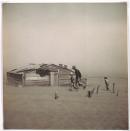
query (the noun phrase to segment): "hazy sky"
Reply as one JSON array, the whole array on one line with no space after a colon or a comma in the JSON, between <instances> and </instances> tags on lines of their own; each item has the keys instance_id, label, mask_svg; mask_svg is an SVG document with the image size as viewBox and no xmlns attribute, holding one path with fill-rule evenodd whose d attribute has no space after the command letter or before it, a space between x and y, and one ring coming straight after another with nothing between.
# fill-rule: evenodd
<instances>
[{"instance_id":1,"label":"hazy sky","mask_svg":"<svg viewBox=\"0 0 130 131\"><path fill-rule=\"evenodd\" d=\"M92 75L110 75L127 76L127 7L126 3L112 3L100 4L102 3L94 4L73 4L20 4L7 4L3 4L3 29L4 67L6 71L11 69L31 63L53 63L57 64L61 63L71 65L76 65L80 69L83 74Z\"/></svg>"}]
</instances>

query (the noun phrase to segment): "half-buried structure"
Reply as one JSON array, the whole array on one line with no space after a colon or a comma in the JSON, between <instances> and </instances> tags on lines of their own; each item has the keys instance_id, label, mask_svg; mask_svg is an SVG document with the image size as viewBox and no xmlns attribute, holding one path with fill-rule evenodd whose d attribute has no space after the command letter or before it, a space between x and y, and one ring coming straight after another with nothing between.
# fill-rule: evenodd
<instances>
[{"instance_id":1,"label":"half-buried structure","mask_svg":"<svg viewBox=\"0 0 130 131\"><path fill-rule=\"evenodd\" d=\"M50 64L44 64L38 65L34 64L30 64L30 65L21 68L10 70L12 71L7 72L7 78L8 84L12 84L18 86L34 85L38 85L55 86L59 86L70 85L71 83L70 79L70 75L74 73L73 70L69 69L66 65L58 64L60 65Z\"/></svg>"}]
</instances>

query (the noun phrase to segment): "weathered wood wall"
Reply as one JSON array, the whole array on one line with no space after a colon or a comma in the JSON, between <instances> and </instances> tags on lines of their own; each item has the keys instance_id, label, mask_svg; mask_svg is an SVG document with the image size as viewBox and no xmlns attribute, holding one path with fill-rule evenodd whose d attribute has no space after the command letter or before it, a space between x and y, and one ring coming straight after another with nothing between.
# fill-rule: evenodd
<instances>
[{"instance_id":1,"label":"weathered wood wall","mask_svg":"<svg viewBox=\"0 0 130 131\"><path fill-rule=\"evenodd\" d=\"M45 86L43 85L49 86L50 84L50 77L51 76L47 75L43 77L42 77L38 74L36 74L36 71L31 71L33 72L25 73L25 86L30 85L36 85Z\"/></svg>"},{"instance_id":2,"label":"weathered wood wall","mask_svg":"<svg viewBox=\"0 0 130 131\"><path fill-rule=\"evenodd\" d=\"M64 68L59 68L56 66L51 65L51 70L53 67L55 71L50 71L50 73L49 74L44 76L40 76L40 75L36 73L36 70L26 71L25 71L21 73L14 73L8 72L7 75L9 85L11 83L12 85L12 83L16 85L24 85L22 86L31 85L41 85L45 86L44 85L48 86L52 85L50 86L62 86L71 85L70 75L71 71Z\"/></svg>"},{"instance_id":3,"label":"weathered wood wall","mask_svg":"<svg viewBox=\"0 0 130 131\"><path fill-rule=\"evenodd\" d=\"M60 69L59 74L59 86L67 86L71 85L70 76L70 71L65 69Z\"/></svg>"},{"instance_id":4,"label":"weathered wood wall","mask_svg":"<svg viewBox=\"0 0 130 131\"><path fill-rule=\"evenodd\" d=\"M15 86L19 85L23 85L23 74L19 74L7 72L7 83L13 85L17 85Z\"/></svg>"}]
</instances>

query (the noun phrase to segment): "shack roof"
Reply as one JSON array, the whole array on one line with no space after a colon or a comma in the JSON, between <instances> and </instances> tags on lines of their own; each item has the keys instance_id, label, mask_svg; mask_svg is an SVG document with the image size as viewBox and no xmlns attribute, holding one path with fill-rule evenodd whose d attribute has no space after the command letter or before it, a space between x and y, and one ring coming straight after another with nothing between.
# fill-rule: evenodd
<instances>
[{"instance_id":1,"label":"shack roof","mask_svg":"<svg viewBox=\"0 0 130 131\"><path fill-rule=\"evenodd\" d=\"M8 72L12 73L16 73L20 74L24 72L29 72L37 69L41 66L39 65L35 65L37 64L33 65L35 64L30 64L22 67L16 68L18 69L14 69Z\"/></svg>"},{"instance_id":2,"label":"shack roof","mask_svg":"<svg viewBox=\"0 0 130 131\"><path fill-rule=\"evenodd\" d=\"M30 72L38 69L47 70L51 72L58 72L58 69L63 69L68 71L73 72L73 70L66 68L68 67L64 67L54 64L30 64L26 66L25 66L15 69L14 69L8 72L13 73L21 74L25 72Z\"/></svg>"},{"instance_id":3,"label":"shack roof","mask_svg":"<svg viewBox=\"0 0 130 131\"><path fill-rule=\"evenodd\" d=\"M47 69L51 71L58 71L58 69L62 69L72 72L74 71L66 67L57 65L55 64L45 64L40 66L42 70L43 69Z\"/></svg>"}]
</instances>

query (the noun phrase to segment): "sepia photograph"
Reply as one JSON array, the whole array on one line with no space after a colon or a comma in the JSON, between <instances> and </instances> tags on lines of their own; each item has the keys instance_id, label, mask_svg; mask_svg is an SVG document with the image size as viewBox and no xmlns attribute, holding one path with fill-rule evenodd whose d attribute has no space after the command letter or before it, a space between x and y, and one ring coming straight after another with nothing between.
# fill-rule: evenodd
<instances>
[{"instance_id":1,"label":"sepia photograph","mask_svg":"<svg viewBox=\"0 0 130 131\"><path fill-rule=\"evenodd\" d=\"M27 129L50 130L128 130L128 81L127 30L127 2L117 2L113 3L2 3L2 21L3 73L3 129Z\"/></svg>"}]
</instances>

